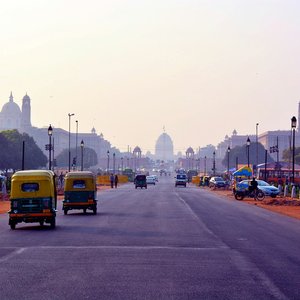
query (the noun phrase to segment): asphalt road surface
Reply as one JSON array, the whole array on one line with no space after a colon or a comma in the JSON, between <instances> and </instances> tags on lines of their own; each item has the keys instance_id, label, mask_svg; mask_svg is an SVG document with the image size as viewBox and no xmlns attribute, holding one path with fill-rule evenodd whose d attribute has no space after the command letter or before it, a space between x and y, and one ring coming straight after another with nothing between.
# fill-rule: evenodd
<instances>
[{"instance_id":1,"label":"asphalt road surface","mask_svg":"<svg viewBox=\"0 0 300 300\"><path fill-rule=\"evenodd\" d=\"M179 299L300 299L300 221L268 211L258 207L216 195L212 192L192 186L175 188L173 177L162 177L156 186L149 186L147 190L134 189L133 183L98 193L98 215L90 213L85 215L80 211L71 211L65 217L62 212L60 202L56 229L51 229L47 226L41 227L37 223L29 224L18 224L16 230L11 230L8 225L8 216L4 214L0 215L0 299Z\"/></svg>"}]
</instances>

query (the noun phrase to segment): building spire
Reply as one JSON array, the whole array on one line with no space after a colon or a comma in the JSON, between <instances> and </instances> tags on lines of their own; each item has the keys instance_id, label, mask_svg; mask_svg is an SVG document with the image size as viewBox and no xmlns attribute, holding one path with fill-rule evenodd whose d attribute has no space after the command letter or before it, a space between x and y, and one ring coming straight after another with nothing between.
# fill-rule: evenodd
<instances>
[{"instance_id":1,"label":"building spire","mask_svg":"<svg viewBox=\"0 0 300 300\"><path fill-rule=\"evenodd\" d=\"M12 91L11 92L9 99L10 102L13 102L13 98Z\"/></svg>"}]
</instances>

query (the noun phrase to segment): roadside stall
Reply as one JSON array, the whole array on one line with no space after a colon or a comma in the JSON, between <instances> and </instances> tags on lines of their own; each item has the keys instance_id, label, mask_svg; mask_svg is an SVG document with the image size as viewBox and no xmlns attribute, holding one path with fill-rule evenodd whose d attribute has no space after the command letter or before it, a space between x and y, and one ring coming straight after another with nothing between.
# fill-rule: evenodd
<instances>
[{"instance_id":1,"label":"roadside stall","mask_svg":"<svg viewBox=\"0 0 300 300\"><path fill-rule=\"evenodd\" d=\"M236 189L236 187L237 183L241 181L249 178L252 177L253 173L252 168L247 166L244 166L240 168L232 174L233 176L233 193Z\"/></svg>"}]
</instances>

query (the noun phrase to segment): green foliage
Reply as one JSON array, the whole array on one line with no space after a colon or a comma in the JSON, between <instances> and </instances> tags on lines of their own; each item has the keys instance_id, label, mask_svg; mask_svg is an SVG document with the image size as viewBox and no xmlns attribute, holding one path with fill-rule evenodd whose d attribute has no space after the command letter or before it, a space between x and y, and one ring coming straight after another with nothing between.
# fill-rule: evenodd
<instances>
[{"instance_id":1,"label":"green foliage","mask_svg":"<svg viewBox=\"0 0 300 300\"><path fill-rule=\"evenodd\" d=\"M247 152L247 148L246 144L242 146L237 146L232 149L231 150L229 154L229 167L232 168L236 167L236 158L238 158L238 164L241 164L246 165L248 162ZM258 147L258 164L261 164L265 162L265 149L262 144L254 142L250 144L249 153L249 161L250 165L255 165L256 163L256 144ZM228 153L227 151L223 160L222 159L222 164L227 167L228 159ZM267 158L267 163L274 162L274 159L268 153Z\"/></svg>"},{"instance_id":2,"label":"green foliage","mask_svg":"<svg viewBox=\"0 0 300 300\"><path fill-rule=\"evenodd\" d=\"M89 147L84 147L83 152L83 161L84 169L97 165L98 162L97 155L94 149L88 148ZM56 157L57 167L68 167L69 163L69 149L65 149ZM76 163L77 167L81 167L81 148L77 148L77 156ZM71 160L71 165L72 167L73 160L76 156L76 148L72 148L70 149L71 155L70 154Z\"/></svg>"},{"instance_id":3,"label":"green foliage","mask_svg":"<svg viewBox=\"0 0 300 300\"><path fill-rule=\"evenodd\" d=\"M285 149L282 156L284 161L287 162L291 162L292 160L292 149ZM300 147L295 147L295 162L296 164L300 164Z\"/></svg>"},{"instance_id":4,"label":"green foliage","mask_svg":"<svg viewBox=\"0 0 300 300\"><path fill-rule=\"evenodd\" d=\"M21 134L16 130L9 130L0 132L0 169L15 169L13 170L21 169L22 165L22 158L23 140L25 144L24 161L25 169L35 169L45 167L47 162L47 157L43 154L42 150L38 147L32 137L25 133Z\"/></svg>"}]
</instances>

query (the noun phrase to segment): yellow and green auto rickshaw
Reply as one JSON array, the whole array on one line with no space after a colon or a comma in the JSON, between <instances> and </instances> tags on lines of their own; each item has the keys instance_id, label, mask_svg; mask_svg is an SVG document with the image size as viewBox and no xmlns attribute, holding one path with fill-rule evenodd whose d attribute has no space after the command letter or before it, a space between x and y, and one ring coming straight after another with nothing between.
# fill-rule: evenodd
<instances>
[{"instance_id":1,"label":"yellow and green auto rickshaw","mask_svg":"<svg viewBox=\"0 0 300 300\"><path fill-rule=\"evenodd\" d=\"M65 178L64 187L64 192L63 209L65 216L69 210L78 209L83 209L84 214L88 209L92 210L95 215L97 212L97 194L96 179L93 173L88 171L78 171L74 172L70 172L66 174Z\"/></svg>"},{"instance_id":2,"label":"yellow and green auto rickshaw","mask_svg":"<svg viewBox=\"0 0 300 300\"><path fill-rule=\"evenodd\" d=\"M42 227L45 223L49 223L52 229L56 227L56 215L57 199L55 181L55 174L49 170L27 170L25 171L19 171L12 175L11 182L11 191L10 196L11 208L9 212L9 224L11 229L15 229L17 223L23 222L28 223L39 222Z\"/></svg>"}]
</instances>

